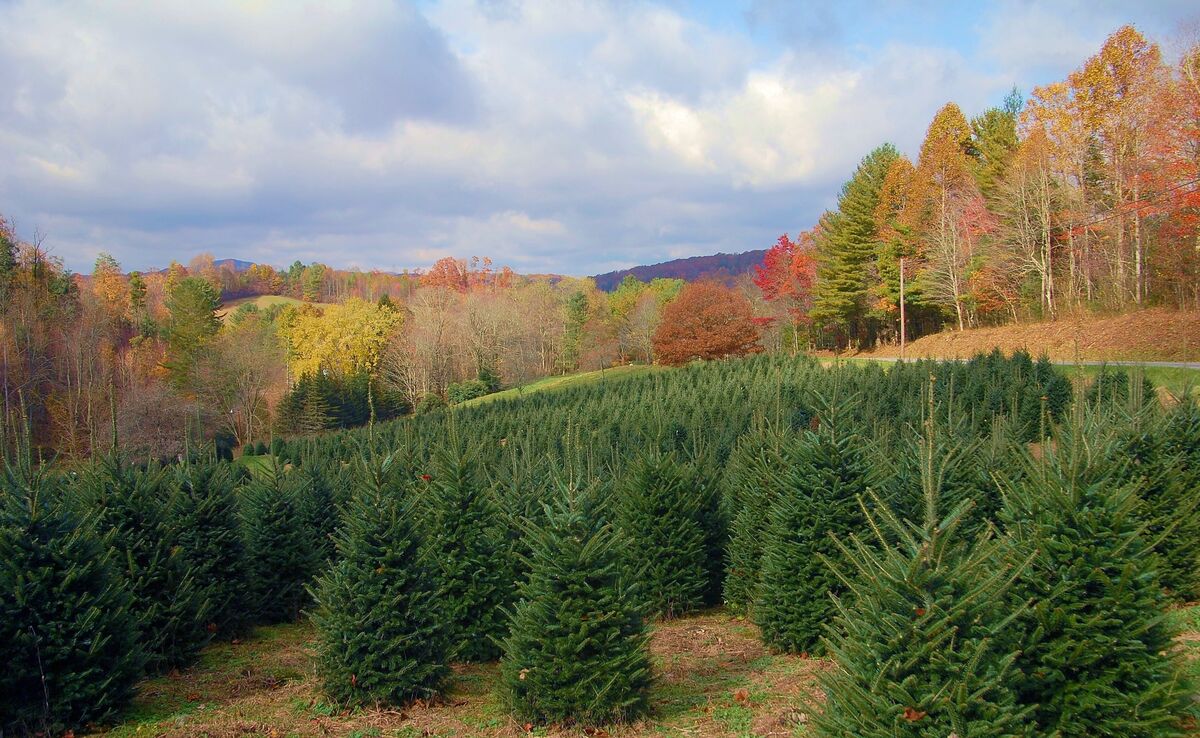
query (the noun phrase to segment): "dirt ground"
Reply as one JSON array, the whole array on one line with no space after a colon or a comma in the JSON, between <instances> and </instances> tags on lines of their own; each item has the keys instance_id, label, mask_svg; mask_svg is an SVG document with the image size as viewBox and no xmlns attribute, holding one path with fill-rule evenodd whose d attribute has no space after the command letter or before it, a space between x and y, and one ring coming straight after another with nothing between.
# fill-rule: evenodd
<instances>
[{"instance_id":1,"label":"dirt ground","mask_svg":"<svg viewBox=\"0 0 1200 738\"><path fill-rule=\"evenodd\" d=\"M1140 361L1200 361L1200 312L1184 312L1160 308L1154 308L1111 317L1083 316L1065 317L1057 321L1011 325L962 331L950 330L917 339L908 345L906 353L908 357L963 358L998 348L1007 353L1024 349L1036 357L1045 352L1053 360L1066 362L1117 360ZM899 355L899 346L882 346L858 356L894 357Z\"/></svg>"},{"instance_id":2,"label":"dirt ground","mask_svg":"<svg viewBox=\"0 0 1200 738\"><path fill-rule=\"evenodd\" d=\"M512 719L498 702L492 686L499 668L494 664L457 667L454 690L437 704L416 704L402 710L367 710L345 713L324 702L312 667L314 630L306 624L264 628L242 643L212 645L195 668L145 682L128 720L106 734L112 738L150 736L231 738L245 736L327 736L416 738L430 736L609 736L616 738L656 736L792 736L807 721L804 706L817 697L816 680L821 670L831 668L829 661L768 653L760 643L754 626L719 611L658 624L651 644L656 670L652 716L637 723L600 730L528 728Z\"/></svg>"}]
</instances>

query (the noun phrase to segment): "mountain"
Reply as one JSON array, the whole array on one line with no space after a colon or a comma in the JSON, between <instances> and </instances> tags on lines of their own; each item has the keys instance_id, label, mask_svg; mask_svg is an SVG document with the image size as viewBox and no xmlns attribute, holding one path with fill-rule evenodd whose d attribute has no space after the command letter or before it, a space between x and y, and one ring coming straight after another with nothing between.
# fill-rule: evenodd
<instances>
[{"instance_id":1,"label":"mountain","mask_svg":"<svg viewBox=\"0 0 1200 738\"><path fill-rule=\"evenodd\" d=\"M228 265L236 272L240 272L248 270L255 262L248 261L232 258L226 258L213 261L214 266L219 269L224 266Z\"/></svg>"},{"instance_id":2,"label":"mountain","mask_svg":"<svg viewBox=\"0 0 1200 738\"><path fill-rule=\"evenodd\" d=\"M704 278L717 280L729 284L761 263L767 250L754 250L736 254L719 253L714 255L691 257L672 260L652 265L640 266L601 274L594 277L597 287L605 291L613 291L627 275L632 275L644 282L656 278L679 278L688 281L693 281Z\"/></svg>"}]
</instances>

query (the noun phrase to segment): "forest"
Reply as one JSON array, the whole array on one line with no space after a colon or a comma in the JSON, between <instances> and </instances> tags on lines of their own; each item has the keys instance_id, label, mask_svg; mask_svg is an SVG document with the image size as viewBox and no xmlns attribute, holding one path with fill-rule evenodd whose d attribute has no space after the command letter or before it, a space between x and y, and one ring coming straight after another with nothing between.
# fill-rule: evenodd
<instances>
[{"instance_id":1,"label":"forest","mask_svg":"<svg viewBox=\"0 0 1200 738\"><path fill-rule=\"evenodd\" d=\"M338 715L381 717L418 700L431 715L452 704L464 669L483 668L486 698L513 721L467 734L503 735L548 726L595 735L599 725L653 726L664 711L663 663L648 650L653 633L719 606L733 621L746 619L768 653L837 666L819 670L810 696L796 696L788 734L825 736L1028 735L1183 735L1195 721L1195 653L1173 643L1179 627L1164 616L1198 595L1196 534L1200 531L1200 407L1191 395L1164 395L1137 371L1104 371L1092 382L1073 382L1046 361L997 353L967 361L825 366L809 358L771 355L708 362L378 423L359 429L275 441L255 465L216 459L213 446L194 446L174 464L135 464L115 449L80 471L37 464L26 439L5 463L0 531L1 650L0 711L6 736L92 730L121 720L142 677L183 680L211 644L253 642L263 626L304 622L311 631L311 690ZM219 704L216 712L185 710L153 730L170 735L221 734Z\"/></svg>"}]
</instances>

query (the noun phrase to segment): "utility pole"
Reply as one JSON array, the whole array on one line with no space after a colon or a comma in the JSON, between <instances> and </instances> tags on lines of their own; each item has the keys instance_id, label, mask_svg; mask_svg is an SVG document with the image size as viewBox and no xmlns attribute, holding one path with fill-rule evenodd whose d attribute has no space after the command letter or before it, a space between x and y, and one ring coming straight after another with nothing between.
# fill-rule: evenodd
<instances>
[{"instance_id":1,"label":"utility pole","mask_svg":"<svg viewBox=\"0 0 1200 738\"><path fill-rule=\"evenodd\" d=\"M900 360L903 362L905 358L906 344L905 295L904 297L905 281L905 276L904 269L905 261L904 257L900 257L899 262L899 300L900 322Z\"/></svg>"}]
</instances>

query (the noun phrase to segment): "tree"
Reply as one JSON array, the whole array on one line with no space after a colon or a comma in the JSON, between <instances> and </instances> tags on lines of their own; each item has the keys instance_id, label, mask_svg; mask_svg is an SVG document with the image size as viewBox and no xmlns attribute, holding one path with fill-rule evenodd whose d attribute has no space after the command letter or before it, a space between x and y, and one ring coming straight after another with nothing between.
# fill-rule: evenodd
<instances>
[{"instance_id":1,"label":"tree","mask_svg":"<svg viewBox=\"0 0 1200 738\"><path fill-rule=\"evenodd\" d=\"M222 426L231 433L239 445L251 443L269 427L269 400L285 380L284 354L273 324L261 318L246 318L234 324L225 326L208 342L206 350L193 363L193 388L205 407L215 412Z\"/></svg>"},{"instance_id":2,"label":"tree","mask_svg":"<svg viewBox=\"0 0 1200 738\"><path fill-rule=\"evenodd\" d=\"M114 455L99 460L81 479L78 500L82 510L90 512L98 535L112 547L115 565L130 593L140 643L147 656L147 670L154 673L189 665L212 636L206 627L210 610L172 526L165 474L161 469L139 471Z\"/></svg>"},{"instance_id":3,"label":"tree","mask_svg":"<svg viewBox=\"0 0 1200 738\"><path fill-rule=\"evenodd\" d=\"M1028 709L1017 706L1011 687L1013 655L998 644L1015 612L1004 600L1016 570L999 564L1002 554L986 533L973 540L963 535L960 525L970 501L941 514L932 445L927 445L923 462L924 512L920 522L902 520L874 493L859 499L875 540L852 534L839 540L841 564L829 558L848 594L834 599L838 614L824 644L838 667L822 673L821 682L827 700L814 721L815 735L829 737L894 738L898 736L1029 736Z\"/></svg>"},{"instance_id":4,"label":"tree","mask_svg":"<svg viewBox=\"0 0 1200 738\"><path fill-rule=\"evenodd\" d=\"M1029 470L1020 483L1009 486L1001 517L1012 560L1033 561L1021 574L1012 592L1012 601L1031 604L1017 616L1013 651L1019 651L1012 685L1021 704L1030 709L1039 734L1065 736L1179 736L1192 697L1173 658L1173 636L1162 616L1164 601L1157 575L1157 563L1148 542L1143 539L1135 488L1113 475L1121 461L1101 425L1090 428L1078 413L1051 444L1046 444L1040 459L1025 457Z\"/></svg>"},{"instance_id":5,"label":"tree","mask_svg":"<svg viewBox=\"0 0 1200 738\"><path fill-rule=\"evenodd\" d=\"M670 618L691 612L702 605L708 585L705 532L702 519L705 512L698 481L669 456L654 451L634 459L620 482L618 524L622 536L630 581L637 582L648 613Z\"/></svg>"},{"instance_id":6,"label":"tree","mask_svg":"<svg viewBox=\"0 0 1200 738\"><path fill-rule=\"evenodd\" d=\"M453 444L445 444L433 454L430 481L424 482L424 528L429 531L426 542L428 560L441 582L437 597L444 607L440 618L445 625L451 652L456 659L470 662L493 661L500 653L498 640L508 626L502 608L508 603L513 579L505 545L503 521L472 450L460 450Z\"/></svg>"},{"instance_id":7,"label":"tree","mask_svg":"<svg viewBox=\"0 0 1200 738\"><path fill-rule=\"evenodd\" d=\"M227 638L242 632L248 624L248 567L233 479L226 465L213 461L191 461L175 469L170 504L170 521L173 539L177 541L198 589L198 596L209 604L208 620L215 635Z\"/></svg>"},{"instance_id":8,"label":"tree","mask_svg":"<svg viewBox=\"0 0 1200 738\"><path fill-rule=\"evenodd\" d=\"M0 664L0 733L7 735L60 735L91 724L103 724L116 716L130 701L143 667L128 593L113 566L113 556L105 542L97 539L87 517L82 517L65 501L62 487L48 472L19 464L0 469Z\"/></svg>"},{"instance_id":9,"label":"tree","mask_svg":"<svg viewBox=\"0 0 1200 738\"><path fill-rule=\"evenodd\" d=\"M872 466L866 454L864 441L848 424L852 402L835 396L831 401L820 401L816 429L805 432L794 463L777 471L784 479L784 487L771 512L762 561L761 584L754 614L766 645L788 652L818 652L822 633L835 611L831 597L845 591L829 563L846 568L835 540L864 530L866 523L858 502L875 484Z\"/></svg>"},{"instance_id":10,"label":"tree","mask_svg":"<svg viewBox=\"0 0 1200 738\"><path fill-rule=\"evenodd\" d=\"M1023 105L1021 96L1015 86L1005 98L1002 106L989 109L971 121L972 145L976 154L973 171L978 186L986 201L993 202L997 195L1000 184L1004 179L1010 162L1019 145L1017 119Z\"/></svg>"},{"instance_id":11,"label":"tree","mask_svg":"<svg viewBox=\"0 0 1200 738\"><path fill-rule=\"evenodd\" d=\"M869 268L876 256L878 239L875 216L885 178L892 163L900 155L891 144L883 144L862 160L851 179L843 186L836 211L829 216L816 241L816 280L813 293L812 319L818 324L834 327L860 342L868 339L863 322L868 310Z\"/></svg>"},{"instance_id":12,"label":"tree","mask_svg":"<svg viewBox=\"0 0 1200 738\"><path fill-rule=\"evenodd\" d=\"M748 299L743 295L715 282L694 282L685 286L674 301L667 305L653 340L654 354L657 361L670 365L680 365L695 359L717 359L754 353L761 350Z\"/></svg>"},{"instance_id":13,"label":"tree","mask_svg":"<svg viewBox=\"0 0 1200 738\"><path fill-rule=\"evenodd\" d=\"M309 601L305 588L319 564L310 535L301 518L298 485L294 472L287 472L277 464L275 468L254 478L242 491L245 539L251 589L251 611L256 622L271 623L295 621Z\"/></svg>"},{"instance_id":14,"label":"tree","mask_svg":"<svg viewBox=\"0 0 1200 738\"><path fill-rule=\"evenodd\" d=\"M466 261L452 257L444 257L435 262L429 271L421 276L420 281L422 286L444 288L463 293L469 289L471 279L470 274Z\"/></svg>"},{"instance_id":15,"label":"tree","mask_svg":"<svg viewBox=\"0 0 1200 738\"><path fill-rule=\"evenodd\" d=\"M312 592L316 603L313 618L319 632L318 669L326 693L343 705L387 704L401 706L415 698L427 698L440 693L451 673L447 660L449 639L437 593L437 574L421 552L421 540L413 526L414 513L397 482L391 457L378 461L363 461L356 470L354 491L344 526L337 535L338 562L319 577Z\"/></svg>"},{"instance_id":16,"label":"tree","mask_svg":"<svg viewBox=\"0 0 1200 738\"><path fill-rule=\"evenodd\" d=\"M791 241L786 234L781 235L774 246L767 250L762 264L755 267L754 283L767 301L780 304L790 319L791 327L792 353L799 349L799 327L809 321L809 313L812 307L813 288L816 277L815 232L801 233L796 241Z\"/></svg>"},{"instance_id":17,"label":"tree","mask_svg":"<svg viewBox=\"0 0 1200 738\"><path fill-rule=\"evenodd\" d=\"M529 542L530 575L519 587L519 599L504 646L500 680L505 702L520 719L539 722L572 722L591 725L633 718L647 710L651 678L647 631L634 595L621 575L621 539L612 528L594 495L574 488L560 489L561 498L546 508L543 526L522 525Z\"/></svg>"},{"instance_id":18,"label":"tree","mask_svg":"<svg viewBox=\"0 0 1200 738\"><path fill-rule=\"evenodd\" d=\"M217 312L221 306L219 294L212 284L197 277L183 277L171 288L167 297L166 306L169 314L164 329L167 346L167 357L164 363L177 386L183 386L191 381L193 368L203 349L221 327Z\"/></svg>"}]
</instances>

